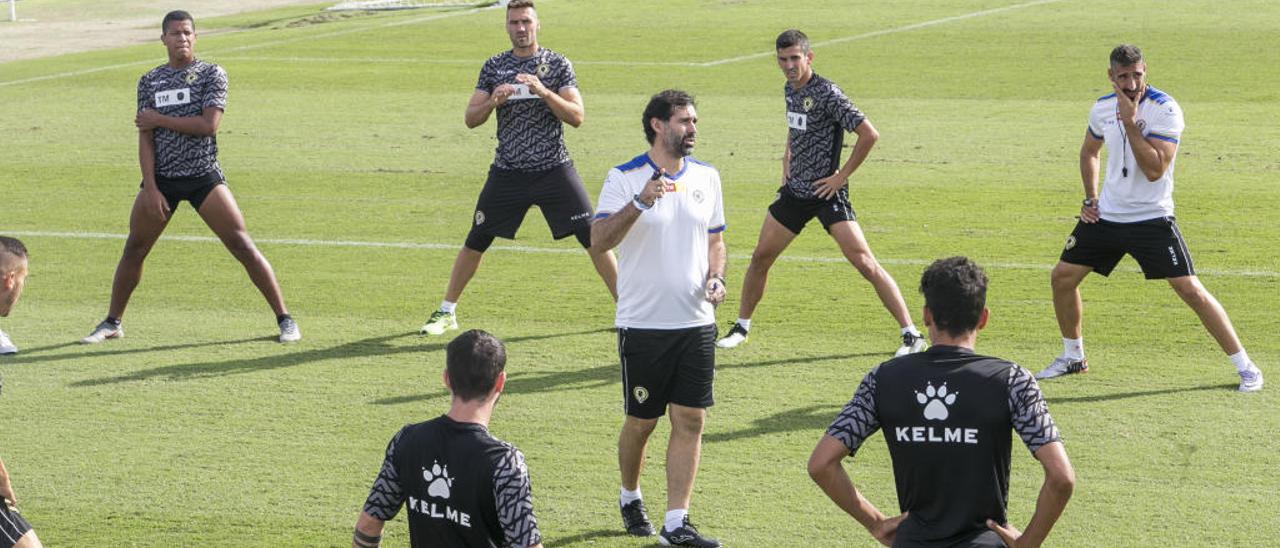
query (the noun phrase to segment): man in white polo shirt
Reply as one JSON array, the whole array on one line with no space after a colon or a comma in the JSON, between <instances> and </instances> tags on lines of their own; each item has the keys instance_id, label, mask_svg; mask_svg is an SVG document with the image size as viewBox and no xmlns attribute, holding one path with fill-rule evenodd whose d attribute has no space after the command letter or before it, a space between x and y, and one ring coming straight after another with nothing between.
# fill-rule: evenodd
<instances>
[{"instance_id":1,"label":"man in white polo shirt","mask_svg":"<svg viewBox=\"0 0 1280 548\"><path fill-rule=\"evenodd\" d=\"M666 461L667 509L659 541L665 545L717 547L719 542L701 536L687 515L700 455L701 436L707 408L713 404L712 388L716 331L714 309L725 297L724 274L726 251L721 232L725 229L720 177L716 169L689 156L695 145L697 116L693 98L683 91L666 90L652 97L642 119L650 150L610 170L601 192L590 239L603 250L619 249L618 298L616 320L626 415L619 439L619 464L621 475L620 508L626 532L640 537L654 534L641 499L639 480L647 441L660 417L669 410L671 429Z\"/></svg>"},{"instance_id":2,"label":"man in white polo shirt","mask_svg":"<svg viewBox=\"0 0 1280 548\"><path fill-rule=\"evenodd\" d=\"M1126 253L1132 256L1140 265L1147 279L1165 279L1192 309L1238 370L1241 392L1259 391L1263 386L1262 373L1248 357L1222 305L1198 282L1187 248L1175 222L1172 196L1174 161L1184 124L1182 110L1172 97L1146 84L1146 66L1139 48L1121 44L1111 52L1108 75L1116 92L1099 98L1090 112L1089 124L1080 153L1080 167L1085 196L1078 221L1051 276L1055 311L1063 339L1064 351L1036 376L1041 379L1088 371L1082 341L1082 305L1078 286L1091 271L1107 276ZM1098 195L1100 153L1105 144L1107 151L1106 181Z\"/></svg>"}]
</instances>

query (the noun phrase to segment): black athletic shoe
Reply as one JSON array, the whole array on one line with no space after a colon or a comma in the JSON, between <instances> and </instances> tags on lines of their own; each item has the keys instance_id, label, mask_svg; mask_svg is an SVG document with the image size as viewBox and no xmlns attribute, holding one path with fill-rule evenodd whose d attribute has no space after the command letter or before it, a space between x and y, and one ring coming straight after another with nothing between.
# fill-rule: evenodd
<instances>
[{"instance_id":1,"label":"black athletic shoe","mask_svg":"<svg viewBox=\"0 0 1280 548\"><path fill-rule=\"evenodd\" d=\"M744 328L741 324L735 321L733 325L726 336L717 341L716 346L720 348L734 348L743 343L747 342L748 338L748 330Z\"/></svg>"},{"instance_id":2,"label":"black athletic shoe","mask_svg":"<svg viewBox=\"0 0 1280 548\"><path fill-rule=\"evenodd\" d=\"M685 516L682 526L672 531L666 531L665 526L659 536L659 543L663 545L674 546L687 546L701 548L718 548L722 545L716 540L703 537L689 520L688 516Z\"/></svg>"},{"instance_id":3,"label":"black athletic shoe","mask_svg":"<svg viewBox=\"0 0 1280 548\"><path fill-rule=\"evenodd\" d=\"M655 532L653 527L647 516L646 510L641 499L637 499L626 505L621 506L621 514L623 521L624 527L628 534L643 537L652 536Z\"/></svg>"}]
</instances>

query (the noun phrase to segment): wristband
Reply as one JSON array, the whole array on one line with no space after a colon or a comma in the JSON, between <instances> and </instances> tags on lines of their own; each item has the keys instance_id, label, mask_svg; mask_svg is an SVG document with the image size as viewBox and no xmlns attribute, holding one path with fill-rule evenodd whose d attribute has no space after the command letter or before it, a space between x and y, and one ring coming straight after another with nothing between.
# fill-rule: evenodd
<instances>
[{"instance_id":1,"label":"wristband","mask_svg":"<svg viewBox=\"0 0 1280 548\"><path fill-rule=\"evenodd\" d=\"M1086 207L1096 207L1098 202L1097 198L1087 198L1083 200L1082 205Z\"/></svg>"},{"instance_id":2,"label":"wristband","mask_svg":"<svg viewBox=\"0 0 1280 548\"><path fill-rule=\"evenodd\" d=\"M633 204L638 210L643 211L648 210L654 206L644 204L640 199L639 194L635 194L633 197Z\"/></svg>"}]
</instances>

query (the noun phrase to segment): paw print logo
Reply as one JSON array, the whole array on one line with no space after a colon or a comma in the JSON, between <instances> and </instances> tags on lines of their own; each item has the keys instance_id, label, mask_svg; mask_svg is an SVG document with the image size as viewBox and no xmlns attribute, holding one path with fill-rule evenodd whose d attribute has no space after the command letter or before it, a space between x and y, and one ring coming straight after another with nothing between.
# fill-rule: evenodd
<instances>
[{"instance_id":1,"label":"paw print logo","mask_svg":"<svg viewBox=\"0 0 1280 548\"><path fill-rule=\"evenodd\" d=\"M929 382L924 393L915 391L917 402L925 406L923 412L925 420L946 420L949 415L948 407L954 404L959 392L949 392L945 383L936 389Z\"/></svg>"},{"instance_id":2,"label":"paw print logo","mask_svg":"<svg viewBox=\"0 0 1280 548\"><path fill-rule=\"evenodd\" d=\"M429 496L446 499L450 498L450 489L454 481L448 474L447 466L441 467L439 463L435 461L431 469L423 468L423 478L427 483L427 492Z\"/></svg>"}]
</instances>

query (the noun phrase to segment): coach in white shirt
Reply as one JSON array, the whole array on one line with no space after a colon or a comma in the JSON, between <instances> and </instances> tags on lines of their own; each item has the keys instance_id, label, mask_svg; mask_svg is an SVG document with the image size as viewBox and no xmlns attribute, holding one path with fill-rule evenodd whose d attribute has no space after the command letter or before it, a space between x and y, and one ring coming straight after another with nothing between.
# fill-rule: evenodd
<instances>
[{"instance_id":1,"label":"coach in white shirt","mask_svg":"<svg viewBox=\"0 0 1280 548\"><path fill-rule=\"evenodd\" d=\"M1223 307L1202 285L1195 274L1189 252L1175 221L1172 195L1175 154L1185 125L1181 108L1171 96L1146 84L1146 66L1140 50L1132 45L1120 45L1111 52L1108 74L1115 92L1098 99L1090 113L1089 124L1080 153L1080 168L1085 194L1078 223L1068 240L1051 277L1055 310L1063 339L1064 351L1036 376L1043 379L1087 371L1082 338L1082 306L1078 286L1091 271L1107 276L1126 253L1139 262L1146 279L1166 279L1180 297L1196 312L1204 326L1228 355L1240 376L1240 392L1253 392L1263 388L1263 375L1248 357ZM1098 187L1101 148L1107 148L1105 183L1099 196Z\"/></svg>"},{"instance_id":2,"label":"coach in white shirt","mask_svg":"<svg viewBox=\"0 0 1280 548\"><path fill-rule=\"evenodd\" d=\"M634 536L653 535L640 495L639 480L647 441L659 418L669 410L672 427L667 454L667 510L661 535L665 545L720 546L716 541L702 537L688 519L689 501L699 461L702 430L707 408L713 404L712 390L716 328L713 308L725 298L724 273L726 254L722 233L725 227L719 171L690 157L695 144L697 117L693 98L683 91L667 90L652 97L643 115L644 130L651 147L648 152L610 170L602 189L591 234L593 244L607 250L617 247L619 264L617 322L626 414L619 440L621 483L620 505L625 529Z\"/></svg>"}]
</instances>

